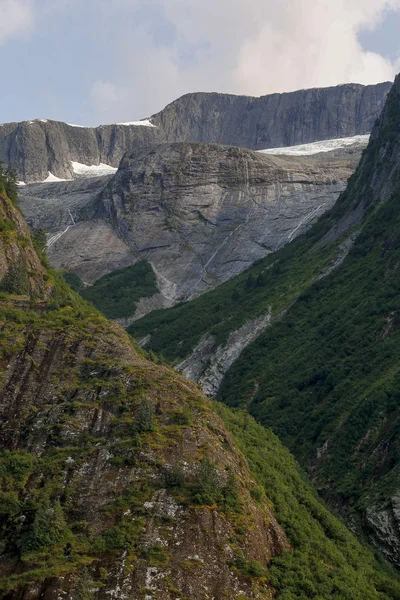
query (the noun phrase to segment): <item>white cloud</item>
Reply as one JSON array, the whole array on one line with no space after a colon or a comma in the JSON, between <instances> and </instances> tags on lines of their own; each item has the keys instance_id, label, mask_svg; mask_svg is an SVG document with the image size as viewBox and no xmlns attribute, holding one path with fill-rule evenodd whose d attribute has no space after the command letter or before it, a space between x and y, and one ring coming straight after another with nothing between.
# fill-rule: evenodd
<instances>
[{"instance_id":1,"label":"white cloud","mask_svg":"<svg viewBox=\"0 0 400 600\"><path fill-rule=\"evenodd\" d=\"M0 0L0 44L4 43L15 36L32 28L34 21L34 14L33 5L30 0Z\"/></svg>"},{"instance_id":2,"label":"white cloud","mask_svg":"<svg viewBox=\"0 0 400 600\"><path fill-rule=\"evenodd\" d=\"M147 116L181 94L192 91L219 91L243 94L256 95L349 82L372 83L392 79L398 66L386 57L364 50L358 40L358 31L368 28L373 29L380 23L388 9L400 10L400 0L278 0L150 0L117 0L112 5L118 11L142 8L141 18L132 28L122 29L117 44L117 58L115 71L108 82L96 83L92 90L100 120L124 120ZM169 27L175 33L166 40L160 39L160 32ZM148 18L144 17L148 8ZM158 19L158 27L153 26Z\"/></svg>"}]
</instances>

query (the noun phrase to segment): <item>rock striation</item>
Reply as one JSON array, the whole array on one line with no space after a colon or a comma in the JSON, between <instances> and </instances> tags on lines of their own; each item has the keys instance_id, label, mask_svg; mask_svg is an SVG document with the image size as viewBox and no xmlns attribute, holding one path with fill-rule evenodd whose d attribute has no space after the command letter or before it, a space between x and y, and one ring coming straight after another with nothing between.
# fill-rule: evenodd
<instances>
[{"instance_id":1,"label":"rock striation","mask_svg":"<svg viewBox=\"0 0 400 600\"><path fill-rule=\"evenodd\" d=\"M62 179L71 179L74 174L72 162L90 166L102 164L117 167L124 154L144 145L167 142L203 142L224 144L255 149L288 146L321 140L351 136L370 133L375 120L379 116L391 84L387 83L367 86L351 84L263 96L259 98L212 93L193 93L179 98L149 120L134 123L103 125L94 128L75 126L56 121L42 119L0 125L0 161L12 163L17 170L20 180L28 183L45 181L49 174Z\"/></svg>"},{"instance_id":2,"label":"rock striation","mask_svg":"<svg viewBox=\"0 0 400 600\"><path fill-rule=\"evenodd\" d=\"M310 89L287 93L266 95L259 98L212 93L194 93L185 95L171 103L163 110L152 117L152 122L162 129L169 141L208 142L238 146L255 149L290 146L321 140L345 137L370 133L376 119L380 114L391 85L390 81L381 84L364 86L356 84L339 85L335 87Z\"/></svg>"},{"instance_id":3,"label":"rock striation","mask_svg":"<svg viewBox=\"0 0 400 600\"><path fill-rule=\"evenodd\" d=\"M164 136L159 128L146 125L130 125L120 124L104 125L94 128L75 126L56 121L41 119L36 120L4 124L0 126L0 160L6 163L11 162L18 173L20 180L27 183L32 182L40 182L46 180L50 173L57 178L66 179L71 179L74 175L72 162L80 163L86 165L96 165L103 164L117 167L123 155L128 151L132 151L136 146L164 141Z\"/></svg>"},{"instance_id":4,"label":"rock striation","mask_svg":"<svg viewBox=\"0 0 400 600\"><path fill-rule=\"evenodd\" d=\"M238 559L266 566L271 558L291 548L268 503L255 502L249 491L257 484L221 421L196 386L166 368L151 363L140 354L124 331L106 320L56 283L50 298L38 300L34 288L26 295L3 295L0 304L0 419L2 426L0 433L0 596L8 600L71 597L82 598L82 588L100 600L112 597L147 598L169 600L186 597L194 600L243 597L257 599L272 597L272 591L265 579L252 580L233 566ZM235 501L240 508L240 521L232 511L193 493L203 489L198 482L211 475L214 486L225 488L235 473ZM0 208L20 227L18 212L5 197L0 197ZM37 259L36 281L41 283L44 270ZM29 240L24 240L25 253L36 256Z\"/></svg>"},{"instance_id":5,"label":"rock striation","mask_svg":"<svg viewBox=\"0 0 400 600\"><path fill-rule=\"evenodd\" d=\"M306 229L335 202L357 165L361 152L367 141L363 139L347 147L310 156L276 156L233 147L199 143L165 144L139 150L123 159L115 176L54 183L28 185L20 188L20 205L33 230L43 227L49 234L48 253L51 264L56 267L76 272L84 282L91 284L103 275L141 260L149 261L156 275L160 295L138 307L138 315L194 297L232 278L256 261L291 241Z\"/></svg>"},{"instance_id":6,"label":"rock striation","mask_svg":"<svg viewBox=\"0 0 400 600\"><path fill-rule=\"evenodd\" d=\"M271 156L240 148L197 143L178 143L143 150L123 159L117 173L101 194L97 214L112 226L137 256L150 262L159 278L159 289L172 302L192 298L237 275L257 260L276 250L299 235L333 204L357 165L361 148L353 148L340 156L329 153L308 157ZM65 256L65 249L60 245L59 253ZM68 243L65 235L59 243Z\"/></svg>"}]
</instances>

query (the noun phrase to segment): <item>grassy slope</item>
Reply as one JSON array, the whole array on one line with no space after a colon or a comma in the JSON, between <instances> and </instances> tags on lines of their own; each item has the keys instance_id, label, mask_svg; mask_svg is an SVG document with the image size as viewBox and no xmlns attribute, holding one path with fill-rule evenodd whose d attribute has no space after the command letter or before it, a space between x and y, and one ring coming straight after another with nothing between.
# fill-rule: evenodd
<instances>
[{"instance_id":1,"label":"grassy slope","mask_svg":"<svg viewBox=\"0 0 400 600\"><path fill-rule=\"evenodd\" d=\"M334 208L319 221L308 233L229 283L190 303L163 312L153 313L131 326L132 335L153 334L149 346L173 362L186 355L206 331L215 332L221 340L241 323L271 307L275 316L297 299L286 315L281 318L245 351L228 372L219 399L233 406L244 406L264 424L272 427L305 465L312 466L319 485L329 498L361 510L368 506L384 505L400 485L400 455L399 432L400 379L398 373L400 354L399 310L400 284L400 208L399 165L400 125L400 81L398 79L358 169ZM361 233L345 262L328 277L317 281L315 276L328 265L341 239L324 246L318 243L328 230L362 204L365 209ZM387 202L379 203L380 186L385 186L387 180L391 180L393 193ZM318 448L326 450L317 461ZM189 335L183 341L179 329Z\"/></svg>"},{"instance_id":2,"label":"grassy slope","mask_svg":"<svg viewBox=\"0 0 400 600\"><path fill-rule=\"evenodd\" d=\"M115 319L133 316L135 312L137 303L141 298L148 297L158 292L155 275L150 264L145 261L141 261L133 266L117 270L104 276L95 282L93 286L85 288L79 277L73 273L65 273L64 277L74 290L78 292L87 300L110 319Z\"/></svg>"},{"instance_id":3,"label":"grassy slope","mask_svg":"<svg viewBox=\"0 0 400 600\"><path fill-rule=\"evenodd\" d=\"M233 436L238 446L247 458L251 471L268 494L273 503L274 511L293 545L293 551L273 560L270 569L271 584L280 591L277 597L283 600L329 599L334 598L338 599L372 597L376 593L365 582L369 579L381 597L397 598L399 593L397 578L390 580L390 571L385 573L383 566L377 567L379 574L371 572L372 558L370 551L362 547L355 537L322 503L315 493L310 483L306 480L294 458L273 433L255 422L245 411L230 409L216 402L215 407Z\"/></svg>"},{"instance_id":4,"label":"grassy slope","mask_svg":"<svg viewBox=\"0 0 400 600\"><path fill-rule=\"evenodd\" d=\"M352 534L325 508L303 476L294 459L273 434L257 424L247 413L234 411L222 405L215 405L216 409L234 438L236 444L248 460L251 472L260 486L252 489L252 496L260 503L270 502L293 547L293 551L272 560L268 573L260 570L258 564L249 563L237 564L239 568L254 580L266 576L276 590L279 600L331 599L350 600L400 599L400 583L395 575L377 562L371 551L362 546ZM86 436L74 447L56 438L46 454L40 457L24 452L12 452L4 451L0 453L0 478L2 490L0 497L0 524L3 541L9 537L24 551L27 530L20 531L20 514L28 515L28 526L42 499L55 493L58 482L56 474L60 472L66 456L74 456L75 460L84 461L98 448L98 440ZM16 351L27 326L41 331L56 332L71 328L71 334L81 336L84 331L90 345L90 335L102 336L107 325L103 320L65 288L59 291L49 312L38 315L35 310L29 311L8 307L4 302L0 308L0 319L7 322L7 336L1 342L3 360ZM59 546L52 554L45 546L21 556L36 569L8 580L0 580L0 587L7 589L29 581L66 573L90 563L94 553L121 550L129 544L135 546L137 533L114 528L97 540L89 539L82 530L73 526L63 531L62 545L68 540L74 549L73 560L65 559ZM135 496L129 503L142 515L142 504L149 496ZM43 484L33 495L29 488L29 482L40 475ZM130 447L135 454L137 442L132 439L121 454L121 466ZM121 440L117 440L112 449L117 461ZM121 397L118 402L125 407L126 399ZM151 438L161 431L158 426ZM179 488L178 497L186 494ZM151 486L144 491L151 495ZM88 381L78 384L89 386ZM71 409L73 415L75 404Z\"/></svg>"},{"instance_id":5,"label":"grassy slope","mask_svg":"<svg viewBox=\"0 0 400 600\"><path fill-rule=\"evenodd\" d=\"M327 452L317 464L321 485L333 486L334 495L353 503L362 502L366 493L370 503L374 492L382 502L400 485L399 461L400 457L399 429L400 379L398 368L400 357L400 214L398 209L400 198L398 193L371 216L344 265L330 277L317 283L304 293L288 315L266 332L245 351L228 374L220 393L224 402L233 405L245 403L251 412L263 423L270 426L304 463L314 459L318 449L327 442Z\"/></svg>"},{"instance_id":6,"label":"grassy slope","mask_svg":"<svg viewBox=\"0 0 400 600\"><path fill-rule=\"evenodd\" d=\"M286 600L313 598L323 600L334 598L345 600L387 600L400 597L400 585L396 577L377 564L370 551L363 548L352 534L321 504L302 475L293 458L274 435L256 424L250 416L242 412L235 413L223 406L215 407L248 460L251 470L259 484L251 494L260 503L272 501L279 519L290 538L294 551L273 560L267 575L277 591L277 599ZM30 523L42 499L55 493L62 482L62 467L66 456L74 456L76 460L83 461L97 448L99 440L84 435L76 447L64 446L62 438L55 437L47 453L40 457L24 452L2 452L0 458L1 495L0 499L1 531L3 540L9 538L20 550L24 548L24 530L19 547L17 542L21 533L21 514L28 515L26 525ZM51 301L46 305L32 303L31 310L18 306L18 300L6 294L1 295L0 318L4 334L0 338L2 365L7 364L8 358L23 348L26 331L70 336L71 342L84 336L89 347L93 336L102 336L110 327L104 319L54 276L55 290ZM2 581L4 588L29 580L60 574L89 562L92 551L123 548L135 539L136 531L126 531L117 526L99 540L88 540L82 530L66 527L61 514L57 542L64 544L68 538L74 549L73 560L66 558L61 551L50 552L41 546L39 553L31 552L28 559L32 564L39 565L36 570L12 582ZM115 408L125 409L123 426L129 425L126 398L122 389L116 387ZM73 387L99 386L101 382L96 379L91 383L86 380L70 382ZM43 484L33 493L29 486L31 476L40 476ZM118 457L118 438L113 443L113 452L123 465L130 445ZM240 567L246 570L250 577L258 578L257 565L245 564ZM142 511L143 497L128 498L131 507L139 503L139 515ZM135 443L132 437L131 447L134 453ZM109 365L110 373L117 365ZM139 398L143 390L139 387ZM34 415L35 407L30 407Z\"/></svg>"}]
</instances>

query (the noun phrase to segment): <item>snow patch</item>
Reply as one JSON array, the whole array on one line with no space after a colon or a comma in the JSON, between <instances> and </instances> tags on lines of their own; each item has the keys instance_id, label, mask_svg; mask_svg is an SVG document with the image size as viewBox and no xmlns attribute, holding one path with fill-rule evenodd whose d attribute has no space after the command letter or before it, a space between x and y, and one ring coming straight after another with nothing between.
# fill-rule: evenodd
<instances>
[{"instance_id":1,"label":"snow patch","mask_svg":"<svg viewBox=\"0 0 400 600\"><path fill-rule=\"evenodd\" d=\"M65 124L72 127L83 128L88 128L85 126L79 125L67 123Z\"/></svg>"},{"instance_id":2,"label":"snow patch","mask_svg":"<svg viewBox=\"0 0 400 600\"><path fill-rule=\"evenodd\" d=\"M54 175L49 171L48 172L48 177L42 182L45 183L60 182L64 181L68 181L70 180L59 178Z\"/></svg>"},{"instance_id":3,"label":"snow patch","mask_svg":"<svg viewBox=\"0 0 400 600\"><path fill-rule=\"evenodd\" d=\"M362 144L367 145L370 135L359 135L357 136L327 140L310 143L295 146L258 150L262 153L274 155L283 155L304 156L316 154L324 152L330 152L355 145Z\"/></svg>"},{"instance_id":4,"label":"snow patch","mask_svg":"<svg viewBox=\"0 0 400 600\"><path fill-rule=\"evenodd\" d=\"M144 119L146 120L136 121L130 122L116 123L117 125L132 126L137 126L156 127L149 119Z\"/></svg>"},{"instance_id":5,"label":"snow patch","mask_svg":"<svg viewBox=\"0 0 400 600\"><path fill-rule=\"evenodd\" d=\"M21 187L22 186L28 185L25 183L27 182L22 181L18 181L17 184L17 185Z\"/></svg>"},{"instance_id":6,"label":"snow patch","mask_svg":"<svg viewBox=\"0 0 400 600\"><path fill-rule=\"evenodd\" d=\"M101 176L113 174L117 171L117 168L111 166L103 163L101 163L98 165L86 165L82 163L70 161L72 166L74 174L87 177L96 176Z\"/></svg>"}]
</instances>

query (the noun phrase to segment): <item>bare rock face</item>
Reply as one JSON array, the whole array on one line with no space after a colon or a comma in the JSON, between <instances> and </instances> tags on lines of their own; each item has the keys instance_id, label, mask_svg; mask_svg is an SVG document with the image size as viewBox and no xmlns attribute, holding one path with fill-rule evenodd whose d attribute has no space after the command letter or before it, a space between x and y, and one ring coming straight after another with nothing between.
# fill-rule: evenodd
<instances>
[{"instance_id":1,"label":"bare rock face","mask_svg":"<svg viewBox=\"0 0 400 600\"><path fill-rule=\"evenodd\" d=\"M351 84L328 88L314 89L282 94L274 94L257 98L224 94L194 93L179 98L149 120L141 123L104 125L95 128L75 126L56 121L42 119L0 125L0 160L12 163L18 172L20 180L27 183L44 181L50 173L58 178L69 179L73 176L71 161L89 165L105 164L116 168L125 153L130 153L139 147L165 142L204 142L226 144L256 149L286 146L327 139L370 133L375 120L379 116L391 83L366 86Z\"/></svg>"},{"instance_id":2,"label":"bare rock face","mask_svg":"<svg viewBox=\"0 0 400 600\"><path fill-rule=\"evenodd\" d=\"M361 152L360 146L340 154L328 153L304 157L270 156L244 149L206 144L169 144L140 151L124 159L117 173L101 194L97 215L111 224L137 257L149 261L158 276L159 289L170 302L192 298L235 276L256 261L289 242L314 222L322 213L333 205L356 166ZM64 254L68 237L64 236L54 250L52 260L58 265L58 257Z\"/></svg>"},{"instance_id":3,"label":"bare rock face","mask_svg":"<svg viewBox=\"0 0 400 600\"><path fill-rule=\"evenodd\" d=\"M309 89L288 93L267 95L259 98L211 93L194 93L183 96L152 117L152 122L161 128L169 141L209 142L258 149L296 145L314 141L365 134L370 132L383 107L386 96L392 84L387 82L376 85L365 86L356 84L341 85L334 87Z\"/></svg>"},{"instance_id":4,"label":"bare rock face","mask_svg":"<svg viewBox=\"0 0 400 600\"><path fill-rule=\"evenodd\" d=\"M210 397L216 397L217 393L225 375L234 362L245 348L255 340L258 336L270 323L271 316L269 312L255 319L251 319L236 331L230 333L226 342L218 346L214 336L210 334L206 334L201 340L190 356L174 368L184 375L187 379L197 382L205 394Z\"/></svg>"},{"instance_id":5,"label":"bare rock face","mask_svg":"<svg viewBox=\"0 0 400 600\"><path fill-rule=\"evenodd\" d=\"M159 128L143 125L127 125L123 124L105 125L94 128L73 126L62 122L38 119L37 120L5 124L0 126L0 160L11 163L17 171L21 180L27 183L44 181L50 173L55 176L62 179L71 179L73 175L71 161L89 165L95 165L104 164L117 167L122 157L127 151L131 151L137 146L142 144L146 145L163 141L165 137Z\"/></svg>"}]
</instances>

